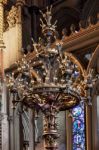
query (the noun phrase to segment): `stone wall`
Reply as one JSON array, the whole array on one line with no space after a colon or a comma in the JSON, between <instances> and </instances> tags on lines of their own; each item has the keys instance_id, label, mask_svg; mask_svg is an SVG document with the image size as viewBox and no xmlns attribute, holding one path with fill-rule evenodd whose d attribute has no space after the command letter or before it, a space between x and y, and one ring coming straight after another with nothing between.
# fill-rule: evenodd
<instances>
[{"instance_id":1,"label":"stone wall","mask_svg":"<svg viewBox=\"0 0 99 150\"><path fill-rule=\"evenodd\" d=\"M20 32L19 34L19 26L17 23L14 27L10 28L5 32L4 33L4 37L3 35L4 39L4 42L6 47L4 51L4 68L7 68L17 60L19 59L21 48L19 45L20 43L19 38L20 34L19 36Z\"/></svg>"}]
</instances>

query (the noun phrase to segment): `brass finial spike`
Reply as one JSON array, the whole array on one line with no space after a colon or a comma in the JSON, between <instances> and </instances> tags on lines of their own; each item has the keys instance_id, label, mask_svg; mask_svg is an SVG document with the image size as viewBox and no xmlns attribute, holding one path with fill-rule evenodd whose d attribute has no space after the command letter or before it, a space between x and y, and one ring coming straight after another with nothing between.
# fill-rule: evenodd
<instances>
[{"instance_id":1,"label":"brass finial spike","mask_svg":"<svg viewBox=\"0 0 99 150\"><path fill-rule=\"evenodd\" d=\"M42 27L42 32L46 26L41 18L40 17L40 22L41 22L40 26Z\"/></svg>"},{"instance_id":2,"label":"brass finial spike","mask_svg":"<svg viewBox=\"0 0 99 150\"><path fill-rule=\"evenodd\" d=\"M68 31L65 27L62 31L62 41L63 41L68 38Z\"/></svg>"},{"instance_id":3,"label":"brass finial spike","mask_svg":"<svg viewBox=\"0 0 99 150\"><path fill-rule=\"evenodd\" d=\"M41 39L41 37L39 37L39 42Z\"/></svg>"},{"instance_id":4,"label":"brass finial spike","mask_svg":"<svg viewBox=\"0 0 99 150\"><path fill-rule=\"evenodd\" d=\"M65 36L67 36L67 32L68 32L66 28L65 27L62 31L62 35Z\"/></svg>"},{"instance_id":5,"label":"brass finial spike","mask_svg":"<svg viewBox=\"0 0 99 150\"><path fill-rule=\"evenodd\" d=\"M43 21L40 17L40 21L43 25ZM41 25L41 24L40 23L40 25Z\"/></svg>"},{"instance_id":6,"label":"brass finial spike","mask_svg":"<svg viewBox=\"0 0 99 150\"><path fill-rule=\"evenodd\" d=\"M43 17L43 13L40 9L39 11Z\"/></svg>"},{"instance_id":7,"label":"brass finial spike","mask_svg":"<svg viewBox=\"0 0 99 150\"><path fill-rule=\"evenodd\" d=\"M54 24L55 25L56 25L58 21L56 20Z\"/></svg>"},{"instance_id":8,"label":"brass finial spike","mask_svg":"<svg viewBox=\"0 0 99 150\"><path fill-rule=\"evenodd\" d=\"M80 21L79 24L79 28L83 27L82 26Z\"/></svg>"},{"instance_id":9,"label":"brass finial spike","mask_svg":"<svg viewBox=\"0 0 99 150\"><path fill-rule=\"evenodd\" d=\"M31 39L34 44L34 39L32 37Z\"/></svg>"},{"instance_id":10,"label":"brass finial spike","mask_svg":"<svg viewBox=\"0 0 99 150\"><path fill-rule=\"evenodd\" d=\"M92 25L91 20L91 16L89 16L88 21L88 26L91 27Z\"/></svg>"},{"instance_id":11,"label":"brass finial spike","mask_svg":"<svg viewBox=\"0 0 99 150\"><path fill-rule=\"evenodd\" d=\"M71 34L74 34L75 32L75 25L73 23L70 27Z\"/></svg>"},{"instance_id":12,"label":"brass finial spike","mask_svg":"<svg viewBox=\"0 0 99 150\"><path fill-rule=\"evenodd\" d=\"M51 13L52 11L52 6L51 4L50 11Z\"/></svg>"},{"instance_id":13,"label":"brass finial spike","mask_svg":"<svg viewBox=\"0 0 99 150\"><path fill-rule=\"evenodd\" d=\"M36 53L38 54L37 45L38 45L34 40L32 37L31 39L33 43L33 46Z\"/></svg>"},{"instance_id":14,"label":"brass finial spike","mask_svg":"<svg viewBox=\"0 0 99 150\"><path fill-rule=\"evenodd\" d=\"M49 9L48 5L47 8L45 9L47 9L46 13L44 13L41 11L39 12L43 15L42 16L43 19L40 18L40 22L41 22L40 26L42 27L42 33L44 34L45 32L45 36L47 34L54 35L57 21L57 19L54 23L53 25L51 21L52 21L52 13L51 15L52 5ZM44 20L44 21L43 22L43 20Z\"/></svg>"},{"instance_id":15,"label":"brass finial spike","mask_svg":"<svg viewBox=\"0 0 99 150\"><path fill-rule=\"evenodd\" d=\"M47 13L49 10L48 9L48 5L47 8Z\"/></svg>"},{"instance_id":16,"label":"brass finial spike","mask_svg":"<svg viewBox=\"0 0 99 150\"><path fill-rule=\"evenodd\" d=\"M82 31L83 30L81 21L80 20L79 25L80 31Z\"/></svg>"}]
</instances>

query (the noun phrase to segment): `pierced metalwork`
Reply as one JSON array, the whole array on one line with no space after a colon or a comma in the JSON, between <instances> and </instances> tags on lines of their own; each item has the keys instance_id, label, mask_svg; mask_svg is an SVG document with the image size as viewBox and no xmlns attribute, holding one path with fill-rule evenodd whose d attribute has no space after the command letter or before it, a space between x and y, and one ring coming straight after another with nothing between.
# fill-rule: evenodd
<instances>
[{"instance_id":1,"label":"pierced metalwork","mask_svg":"<svg viewBox=\"0 0 99 150\"><path fill-rule=\"evenodd\" d=\"M33 59L29 60L28 56L24 55L22 59L15 63L17 69L16 69L11 73L10 73L6 76L6 80L9 90L13 93L14 97L13 101L14 105L19 102L21 102L28 107L33 108L35 107L36 111L42 110L42 111L44 115L44 135L43 133L45 144L45 148L48 150L54 150L58 149L57 138L59 138L59 135L57 130L56 115L59 111L61 111L72 108L77 105L78 105L80 101L85 100L85 101L89 100L90 103L90 92L92 88L93 85L92 78L91 74L84 76L84 73L81 68L77 61L72 58L71 55L67 54L62 51L62 45L63 43L57 39L56 22L52 25L52 18L51 7L49 10L47 7L47 11L44 15L41 11L42 17L41 22L42 32L44 39L39 38L38 44L33 41L34 52L35 50L36 55Z\"/></svg>"}]
</instances>

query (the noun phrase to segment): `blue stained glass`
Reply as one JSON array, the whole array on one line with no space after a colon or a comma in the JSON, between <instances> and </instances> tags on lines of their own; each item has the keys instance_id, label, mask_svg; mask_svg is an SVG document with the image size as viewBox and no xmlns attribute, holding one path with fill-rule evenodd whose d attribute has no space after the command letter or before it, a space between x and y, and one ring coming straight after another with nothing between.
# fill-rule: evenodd
<instances>
[{"instance_id":1,"label":"blue stained glass","mask_svg":"<svg viewBox=\"0 0 99 150\"><path fill-rule=\"evenodd\" d=\"M73 116L75 117L80 116L82 112L82 108L80 106L76 106L78 107L75 107L72 111Z\"/></svg>"},{"instance_id":2,"label":"blue stained glass","mask_svg":"<svg viewBox=\"0 0 99 150\"><path fill-rule=\"evenodd\" d=\"M73 128L72 132L73 138L73 150L85 150L85 123L84 114L85 116L84 111L84 104L79 104L79 105L72 109L73 121Z\"/></svg>"},{"instance_id":3,"label":"blue stained glass","mask_svg":"<svg viewBox=\"0 0 99 150\"><path fill-rule=\"evenodd\" d=\"M84 150L76 144L74 144L73 149L74 150Z\"/></svg>"},{"instance_id":4,"label":"blue stained glass","mask_svg":"<svg viewBox=\"0 0 99 150\"><path fill-rule=\"evenodd\" d=\"M78 129L78 131L82 131L84 129L84 125L82 121L80 120L75 120L73 123L73 129L75 133Z\"/></svg>"},{"instance_id":5,"label":"blue stained glass","mask_svg":"<svg viewBox=\"0 0 99 150\"><path fill-rule=\"evenodd\" d=\"M79 76L79 72L75 71L74 72L72 76L75 78L77 78Z\"/></svg>"},{"instance_id":6,"label":"blue stained glass","mask_svg":"<svg viewBox=\"0 0 99 150\"><path fill-rule=\"evenodd\" d=\"M75 135L74 136L74 140L73 138L74 142L74 143L79 144L82 142L82 136L79 134Z\"/></svg>"}]
</instances>

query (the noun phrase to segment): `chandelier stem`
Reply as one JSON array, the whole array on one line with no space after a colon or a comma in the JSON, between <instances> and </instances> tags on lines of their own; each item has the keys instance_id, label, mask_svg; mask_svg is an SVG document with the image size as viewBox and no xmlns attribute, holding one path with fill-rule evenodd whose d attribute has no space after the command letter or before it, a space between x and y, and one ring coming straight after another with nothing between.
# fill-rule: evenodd
<instances>
[{"instance_id":1,"label":"chandelier stem","mask_svg":"<svg viewBox=\"0 0 99 150\"><path fill-rule=\"evenodd\" d=\"M50 108L46 110L46 113L44 113L44 131L43 135L44 139L44 146L46 150L57 150L58 148L57 141L58 137L58 133L56 119L56 115L57 111L55 110L54 106L50 105L49 107Z\"/></svg>"}]
</instances>

